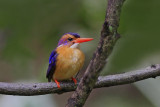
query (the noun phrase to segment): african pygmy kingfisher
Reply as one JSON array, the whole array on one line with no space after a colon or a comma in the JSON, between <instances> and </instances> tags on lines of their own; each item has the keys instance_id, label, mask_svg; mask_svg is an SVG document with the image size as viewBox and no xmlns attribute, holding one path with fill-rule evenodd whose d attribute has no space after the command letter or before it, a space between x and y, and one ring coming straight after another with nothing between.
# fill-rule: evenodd
<instances>
[{"instance_id":1,"label":"african pygmy kingfisher","mask_svg":"<svg viewBox=\"0 0 160 107\"><path fill-rule=\"evenodd\" d=\"M77 81L75 78L73 78L82 67L83 66L85 57L83 53L80 49L80 43L81 43L93 40L92 38L80 38L80 35L76 33L65 33L61 38L58 43L58 45L51 53L49 60L49 64L46 76L47 77L49 82L54 81L57 85L58 88L60 88L60 83L58 81L66 80L71 79L73 80L76 85Z\"/></svg>"}]
</instances>

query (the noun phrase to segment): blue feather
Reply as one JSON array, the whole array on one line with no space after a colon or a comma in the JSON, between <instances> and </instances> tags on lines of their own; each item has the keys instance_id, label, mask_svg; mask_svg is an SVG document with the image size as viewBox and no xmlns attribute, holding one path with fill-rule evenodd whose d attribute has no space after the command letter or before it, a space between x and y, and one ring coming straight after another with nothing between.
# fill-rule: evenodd
<instances>
[{"instance_id":1,"label":"blue feather","mask_svg":"<svg viewBox=\"0 0 160 107\"><path fill-rule=\"evenodd\" d=\"M50 82L54 73L56 66L56 60L58 55L56 51L57 50L53 50L51 53L49 60L49 64L46 76L47 77L49 82Z\"/></svg>"},{"instance_id":2,"label":"blue feather","mask_svg":"<svg viewBox=\"0 0 160 107\"><path fill-rule=\"evenodd\" d=\"M70 32L69 33L65 33L64 35L69 34L75 36L76 38L80 38L80 35L78 33L74 33Z\"/></svg>"}]
</instances>

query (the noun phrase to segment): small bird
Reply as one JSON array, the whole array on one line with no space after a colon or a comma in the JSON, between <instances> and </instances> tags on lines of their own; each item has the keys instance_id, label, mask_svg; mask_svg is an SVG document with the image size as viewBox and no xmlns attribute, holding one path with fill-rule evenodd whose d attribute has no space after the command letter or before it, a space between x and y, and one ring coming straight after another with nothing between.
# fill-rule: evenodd
<instances>
[{"instance_id":1,"label":"small bird","mask_svg":"<svg viewBox=\"0 0 160 107\"><path fill-rule=\"evenodd\" d=\"M80 38L80 35L76 33L65 33L61 38L58 43L58 45L51 53L51 54L49 58L49 64L46 76L47 79L48 77L48 81L51 82L51 80L55 82L56 83L58 88L60 88L60 83L58 81L66 80L71 79L73 80L76 85L77 81L74 77L82 67L84 63L85 57L83 53L80 49L80 43L87 42L93 40L93 38Z\"/></svg>"}]
</instances>

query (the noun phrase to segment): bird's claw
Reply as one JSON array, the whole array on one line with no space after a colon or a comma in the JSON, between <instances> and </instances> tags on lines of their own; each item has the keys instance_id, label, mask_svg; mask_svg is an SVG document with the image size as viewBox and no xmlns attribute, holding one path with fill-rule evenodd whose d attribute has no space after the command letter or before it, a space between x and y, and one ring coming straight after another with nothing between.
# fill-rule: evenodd
<instances>
[{"instance_id":1,"label":"bird's claw","mask_svg":"<svg viewBox=\"0 0 160 107\"><path fill-rule=\"evenodd\" d=\"M60 88L60 84L56 79L54 80L57 85L58 88Z\"/></svg>"},{"instance_id":2,"label":"bird's claw","mask_svg":"<svg viewBox=\"0 0 160 107\"><path fill-rule=\"evenodd\" d=\"M76 79L72 77L72 79L76 86L77 83L77 80Z\"/></svg>"}]
</instances>

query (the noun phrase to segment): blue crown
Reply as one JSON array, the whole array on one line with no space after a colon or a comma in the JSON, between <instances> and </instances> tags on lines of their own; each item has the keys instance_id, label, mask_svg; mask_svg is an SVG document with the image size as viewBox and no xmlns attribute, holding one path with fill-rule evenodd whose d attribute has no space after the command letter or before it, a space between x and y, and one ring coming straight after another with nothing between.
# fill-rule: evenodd
<instances>
[{"instance_id":1,"label":"blue crown","mask_svg":"<svg viewBox=\"0 0 160 107\"><path fill-rule=\"evenodd\" d=\"M66 33L63 35L68 34L75 36L76 38L80 38L80 35L78 33L74 33L71 32L67 33Z\"/></svg>"}]
</instances>

